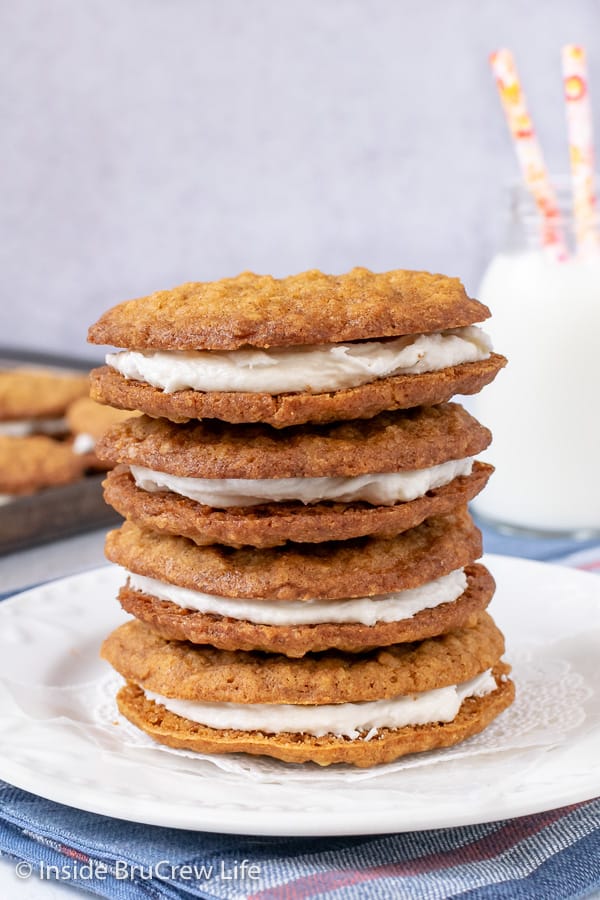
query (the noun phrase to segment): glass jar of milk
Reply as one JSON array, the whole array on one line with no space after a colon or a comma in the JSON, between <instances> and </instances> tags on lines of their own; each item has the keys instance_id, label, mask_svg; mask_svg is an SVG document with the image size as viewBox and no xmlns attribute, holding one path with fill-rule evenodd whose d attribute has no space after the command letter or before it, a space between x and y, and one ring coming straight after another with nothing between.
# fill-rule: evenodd
<instances>
[{"instance_id":1,"label":"glass jar of milk","mask_svg":"<svg viewBox=\"0 0 600 900\"><path fill-rule=\"evenodd\" d=\"M510 222L504 246L487 268L477 297L491 308L492 317L486 330L491 334L495 349L508 357L508 366L468 406L493 433L493 443L485 458L497 467L486 489L472 504L479 516L499 526L551 535L587 536L600 533L600 255L579 256L574 248L570 189L566 179L554 179L563 216L563 225L571 254L566 261L555 261L544 252L539 243L540 223L530 196L522 185L512 188Z\"/></svg>"}]
</instances>

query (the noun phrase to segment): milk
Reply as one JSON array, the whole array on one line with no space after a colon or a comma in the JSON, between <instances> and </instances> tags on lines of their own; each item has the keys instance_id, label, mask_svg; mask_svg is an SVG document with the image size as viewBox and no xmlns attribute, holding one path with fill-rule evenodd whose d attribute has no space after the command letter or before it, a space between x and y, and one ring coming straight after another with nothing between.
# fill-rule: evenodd
<instances>
[{"instance_id":1,"label":"milk","mask_svg":"<svg viewBox=\"0 0 600 900\"><path fill-rule=\"evenodd\" d=\"M561 263L550 260L539 250L497 254L486 272L478 296L492 310L492 319L486 325L497 351L507 356L509 363L492 384L471 400L468 407L493 433L493 445L483 457L498 468L484 491L473 503L475 510L489 520L536 531L573 533L600 530L600 257L584 260L573 258Z\"/></svg>"}]
</instances>

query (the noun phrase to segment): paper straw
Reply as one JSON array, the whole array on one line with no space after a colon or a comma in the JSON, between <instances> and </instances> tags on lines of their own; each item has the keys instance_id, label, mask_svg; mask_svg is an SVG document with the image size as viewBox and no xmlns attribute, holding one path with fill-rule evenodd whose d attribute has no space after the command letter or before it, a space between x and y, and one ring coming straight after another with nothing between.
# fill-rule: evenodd
<instances>
[{"instance_id":1,"label":"paper straw","mask_svg":"<svg viewBox=\"0 0 600 900\"><path fill-rule=\"evenodd\" d=\"M567 259L568 253L564 238L556 196L550 181L541 150L527 106L512 54L507 49L502 49L490 55L490 61L496 80L501 100L515 147L525 183L531 193L542 220L541 235L541 244L552 257L561 260Z\"/></svg>"},{"instance_id":2,"label":"paper straw","mask_svg":"<svg viewBox=\"0 0 600 900\"><path fill-rule=\"evenodd\" d=\"M585 52L582 47L575 45L568 45L563 48L562 57L564 92L567 120L570 162L571 166L576 244L579 252L583 255L599 253L600 243L597 227L597 205L594 182L594 158L591 111L588 88Z\"/></svg>"}]
</instances>

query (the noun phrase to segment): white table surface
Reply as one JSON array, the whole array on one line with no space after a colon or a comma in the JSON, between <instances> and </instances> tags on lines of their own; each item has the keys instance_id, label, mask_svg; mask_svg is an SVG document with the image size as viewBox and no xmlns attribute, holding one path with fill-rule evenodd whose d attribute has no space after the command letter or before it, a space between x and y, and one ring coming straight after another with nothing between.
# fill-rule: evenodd
<instances>
[{"instance_id":1,"label":"white table surface","mask_svg":"<svg viewBox=\"0 0 600 900\"><path fill-rule=\"evenodd\" d=\"M16 553L0 558L0 592L17 591L30 585L93 568L106 562L103 552L103 546L106 529L97 531ZM21 900L61 900L78 895L89 897L89 893L67 882L41 881L35 877L20 880L15 873L16 861L5 857L0 857L0 897ZM600 900L600 890L588 895L593 900ZM561 898L549 898L549 900L561 900Z\"/></svg>"},{"instance_id":2,"label":"white table surface","mask_svg":"<svg viewBox=\"0 0 600 900\"><path fill-rule=\"evenodd\" d=\"M10 591L16 592L30 585L83 571L100 565L106 562L103 551L104 538L108 529L102 529L0 557L0 592L4 594Z\"/></svg>"}]
</instances>

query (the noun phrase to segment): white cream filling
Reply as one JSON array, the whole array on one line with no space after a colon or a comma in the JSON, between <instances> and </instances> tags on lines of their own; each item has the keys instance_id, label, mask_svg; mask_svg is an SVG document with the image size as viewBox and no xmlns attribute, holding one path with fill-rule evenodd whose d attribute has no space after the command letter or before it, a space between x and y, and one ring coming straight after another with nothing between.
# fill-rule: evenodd
<instances>
[{"instance_id":1,"label":"white cream filling","mask_svg":"<svg viewBox=\"0 0 600 900\"><path fill-rule=\"evenodd\" d=\"M56 418L36 418L5 421L0 422L0 435L15 437L23 437L35 434L45 434L49 435L66 433L69 430L67 420L61 416Z\"/></svg>"},{"instance_id":2,"label":"white cream filling","mask_svg":"<svg viewBox=\"0 0 600 900\"><path fill-rule=\"evenodd\" d=\"M187 609L260 624L282 626L331 623L359 623L370 627L378 622L396 622L411 618L422 610L436 607L442 604L455 601L467 589L467 578L463 569L459 569L419 587L372 597L338 600L275 601L263 599L228 598L208 594L174 585L126 571L132 589Z\"/></svg>"},{"instance_id":3,"label":"white cream filling","mask_svg":"<svg viewBox=\"0 0 600 900\"><path fill-rule=\"evenodd\" d=\"M0 494L0 506L6 505L14 501L17 497L17 495L4 494Z\"/></svg>"},{"instance_id":4,"label":"white cream filling","mask_svg":"<svg viewBox=\"0 0 600 900\"><path fill-rule=\"evenodd\" d=\"M383 377L400 374L419 374L438 370L463 363L487 359L491 351L491 341L487 334L475 325L431 334L410 335L383 341L299 346L285 349L252 349L229 351L125 351L107 354L106 363L126 377L147 383L168 393L186 389L201 391L242 391L275 394L290 392L324 392L359 386Z\"/></svg>"},{"instance_id":5,"label":"white cream filling","mask_svg":"<svg viewBox=\"0 0 600 900\"><path fill-rule=\"evenodd\" d=\"M139 466L131 466L131 472L138 488L150 492L168 490L208 506L219 508L252 506L268 502L299 501L308 504L326 500L345 502L363 501L376 505L393 505L398 502L406 502L422 496L430 490L447 484L455 478L471 474L474 458L451 460L429 468L391 473L369 474L352 477L306 477L263 479L207 479L176 476Z\"/></svg>"},{"instance_id":6,"label":"white cream filling","mask_svg":"<svg viewBox=\"0 0 600 900\"><path fill-rule=\"evenodd\" d=\"M85 433L80 433L74 439L72 447L73 452L77 455L84 455L93 452L96 445L96 440L91 434Z\"/></svg>"},{"instance_id":7,"label":"white cream filling","mask_svg":"<svg viewBox=\"0 0 600 900\"><path fill-rule=\"evenodd\" d=\"M482 697L496 690L497 686L493 673L489 669L464 683L386 700L309 706L285 704L246 704L199 702L174 699L146 690L146 697L161 705L174 714L216 729L231 729L243 731L258 731L270 734L286 732L310 734L319 737L329 734L356 739L366 732L365 738L370 740L380 728L400 728L413 725L423 725L440 722L450 722L455 719L464 700L470 697Z\"/></svg>"}]
</instances>

